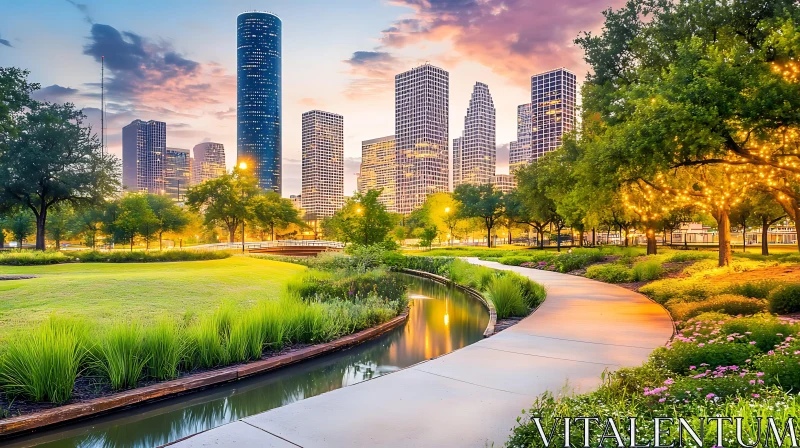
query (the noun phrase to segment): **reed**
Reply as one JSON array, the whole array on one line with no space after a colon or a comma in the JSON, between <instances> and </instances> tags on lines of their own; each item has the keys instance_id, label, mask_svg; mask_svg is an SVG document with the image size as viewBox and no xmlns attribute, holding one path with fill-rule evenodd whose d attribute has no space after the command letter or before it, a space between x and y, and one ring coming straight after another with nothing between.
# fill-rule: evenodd
<instances>
[{"instance_id":1,"label":"reed","mask_svg":"<svg viewBox=\"0 0 800 448\"><path fill-rule=\"evenodd\" d=\"M144 375L144 369L150 359L150 355L145 348L145 340L143 328L137 323L119 323L112 326L102 334L94 350L95 364L96 368L111 384L112 389L117 390L135 387L137 383Z\"/></svg>"},{"instance_id":2,"label":"reed","mask_svg":"<svg viewBox=\"0 0 800 448\"><path fill-rule=\"evenodd\" d=\"M148 360L147 365L147 376L160 380L174 379L178 376L180 364L186 351L186 340L183 327L175 320L163 316L152 326L145 329L144 348Z\"/></svg>"}]
</instances>

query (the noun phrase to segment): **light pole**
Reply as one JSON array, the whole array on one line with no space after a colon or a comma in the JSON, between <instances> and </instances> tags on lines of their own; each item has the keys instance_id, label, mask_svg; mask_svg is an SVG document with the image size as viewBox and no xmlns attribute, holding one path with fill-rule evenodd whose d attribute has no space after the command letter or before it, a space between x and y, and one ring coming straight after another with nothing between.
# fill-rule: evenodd
<instances>
[{"instance_id":1,"label":"light pole","mask_svg":"<svg viewBox=\"0 0 800 448\"><path fill-rule=\"evenodd\" d=\"M246 217L242 216L242 254L246 253L245 252L245 218ZM238 166L241 171L247 170L247 164L244 162L240 162ZM241 193L242 205L244 208L244 183L242 183L241 189ZM240 182L242 175L240 172Z\"/></svg>"}]
</instances>

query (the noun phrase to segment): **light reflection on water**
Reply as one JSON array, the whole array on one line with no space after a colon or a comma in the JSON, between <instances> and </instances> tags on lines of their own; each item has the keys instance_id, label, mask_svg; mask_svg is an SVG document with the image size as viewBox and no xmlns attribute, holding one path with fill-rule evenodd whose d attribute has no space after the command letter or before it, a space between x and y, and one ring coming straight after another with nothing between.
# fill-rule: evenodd
<instances>
[{"instance_id":1,"label":"light reflection on water","mask_svg":"<svg viewBox=\"0 0 800 448\"><path fill-rule=\"evenodd\" d=\"M162 445L211 428L326 392L374 378L450 352L480 340L488 320L488 314L481 304L457 290L448 288L426 279L410 277L411 310L407 324L380 337L353 348L314 359L270 373L184 396L163 401L6 442L9 447L39 446L56 447L149 447Z\"/></svg>"}]
</instances>

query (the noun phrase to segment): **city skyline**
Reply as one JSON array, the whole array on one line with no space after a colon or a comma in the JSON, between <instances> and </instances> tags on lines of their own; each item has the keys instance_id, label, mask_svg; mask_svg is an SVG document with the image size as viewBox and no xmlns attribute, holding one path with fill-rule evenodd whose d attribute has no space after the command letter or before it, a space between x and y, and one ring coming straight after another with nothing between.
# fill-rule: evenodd
<instances>
[{"instance_id":1,"label":"city skyline","mask_svg":"<svg viewBox=\"0 0 800 448\"><path fill-rule=\"evenodd\" d=\"M484 32L484 43L474 41L475 34L455 17L449 32L434 20L456 7L444 2L430 2L432 6L419 6L409 1L392 2L343 0L332 7L323 2L268 2L261 7L278 15L283 21L283 195L300 194L301 113L312 108L335 109L349 120L345 141L345 192L355 191L362 141L376 136L394 134L392 82L395 75L429 60L450 73L451 109L465 111L476 79L491 85L497 113L498 154L507 154L507 144L515 139L516 106L528 102L531 74L566 65L582 78L586 68L571 40L582 30L597 30L603 16L598 12L577 17L565 15L574 1L555 7L536 2L506 1L507 10L494 15L478 3L463 6L475 17L477 30ZM12 46L0 45L0 55L7 63L32 70L32 80L43 84L37 98L73 102L84 108L95 128L99 131L99 56L106 55L107 134L110 152L121 156L121 128L135 118L155 119L169 123L170 146L189 147L204 140L225 143L229 168L235 164L236 150L236 17L253 6L237 1L191 7L185 2L143 0L137 6L83 1L80 9L65 1L35 1L5 6L9 20L0 17L0 36ZM597 11L623 3L619 1L599 1L594 5L579 5ZM341 23L349 24L332 39L327 39L324 30ZM450 114L451 135L461 128L462 114ZM417 32L400 25L405 18L421 24ZM516 45L500 38L518 34ZM496 20L506 20L506 29L499 29ZM531 31L530 23L539 24L539 31ZM497 172L505 172L506 164L501 162ZM359 20L369 14L370 21Z\"/></svg>"}]
</instances>

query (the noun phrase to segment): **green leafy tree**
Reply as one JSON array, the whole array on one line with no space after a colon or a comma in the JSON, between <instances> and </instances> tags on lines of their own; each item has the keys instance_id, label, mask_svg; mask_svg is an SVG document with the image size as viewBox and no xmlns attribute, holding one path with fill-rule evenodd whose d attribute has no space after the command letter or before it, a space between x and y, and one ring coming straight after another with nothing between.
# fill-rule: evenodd
<instances>
[{"instance_id":1,"label":"green leafy tree","mask_svg":"<svg viewBox=\"0 0 800 448\"><path fill-rule=\"evenodd\" d=\"M141 238L145 240L146 247L149 249L149 242L155 237L158 226L158 219L149 204L147 194L139 193L129 193L119 199L114 222L114 227L119 230L129 244L132 252L136 238Z\"/></svg>"},{"instance_id":2,"label":"green leafy tree","mask_svg":"<svg viewBox=\"0 0 800 448\"><path fill-rule=\"evenodd\" d=\"M84 123L85 116L70 104L31 103L30 107L18 121L19 133L0 146L0 193L4 200L19 204L32 212L36 223L36 249L45 250L46 225L48 214L52 208L68 203L74 206L81 206L99 203L118 188L118 162L115 156L101 153L99 140Z\"/></svg>"},{"instance_id":3,"label":"green leafy tree","mask_svg":"<svg viewBox=\"0 0 800 448\"><path fill-rule=\"evenodd\" d=\"M302 227L305 225L299 214L299 212L293 205L290 200L283 198L276 192L269 191L253 198L251 204L253 220L260 226L270 230L271 240L275 240L275 229L283 229L293 224Z\"/></svg>"},{"instance_id":4,"label":"green leafy tree","mask_svg":"<svg viewBox=\"0 0 800 448\"><path fill-rule=\"evenodd\" d=\"M418 228L416 233L419 239L419 243L421 247L427 247L430 249L434 240L439 236L439 231L436 227L431 225L431 226L420 228Z\"/></svg>"},{"instance_id":5,"label":"green leafy tree","mask_svg":"<svg viewBox=\"0 0 800 448\"><path fill-rule=\"evenodd\" d=\"M189 218L184 210L176 204L171 198L161 195L153 195L147 195L148 204L156 219L156 223L154 233L158 236L159 244L159 250L163 250L163 233L180 232L189 224Z\"/></svg>"},{"instance_id":6,"label":"green leafy tree","mask_svg":"<svg viewBox=\"0 0 800 448\"><path fill-rule=\"evenodd\" d=\"M98 236L101 230L104 217L104 210L109 205L105 205L88 207L76 210L69 221L68 226L73 237L80 238L85 245L93 249L97 248Z\"/></svg>"},{"instance_id":7,"label":"green leafy tree","mask_svg":"<svg viewBox=\"0 0 800 448\"><path fill-rule=\"evenodd\" d=\"M383 190L370 190L365 193L358 192L345 203L343 207L332 216L323 221L323 229L326 237L347 243L353 243L364 246L369 246L377 244L386 244L394 246L393 236L392 232L398 221L396 216L388 212L385 207L378 199L382 191Z\"/></svg>"},{"instance_id":8,"label":"green leafy tree","mask_svg":"<svg viewBox=\"0 0 800 448\"><path fill-rule=\"evenodd\" d=\"M60 251L61 247L61 242L69 236L71 228L70 225L74 215L74 210L67 204L62 204L62 205L53 209L48 220L47 233L48 238L53 240L55 249Z\"/></svg>"},{"instance_id":9,"label":"green leafy tree","mask_svg":"<svg viewBox=\"0 0 800 448\"><path fill-rule=\"evenodd\" d=\"M190 209L203 213L205 224L221 226L227 230L230 244L234 242L237 229L250 217L250 200L259 194L257 183L253 177L235 169L233 173L227 174L204 182L199 185L191 187L188 191L186 202Z\"/></svg>"},{"instance_id":10,"label":"green leafy tree","mask_svg":"<svg viewBox=\"0 0 800 448\"><path fill-rule=\"evenodd\" d=\"M537 163L533 163L522 168L514 173L518 183L518 197L521 201L522 210L518 214L519 220L533 227L537 234L537 240L540 248L544 246L544 234L549 225L555 222L564 222L557 214L555 202L547 195L544 169ZM511 201L512 207L516 205ZM560 250L560 238L558 244Z\"/></svg>"},{"instance_id":11,"label":"green leafy tree","mask_svg":"<svg viewBox=\"0 0 800 448\"><path fill-rule=\"evenodd\" d=\"M454 199L461 203L460 213L462 217L469 218L479 218L482 220L487 233L487 247L491 247L491 241L492 229L503 214L503 193L495 189L493 185L489 184L477 186L469 184L462 184L457 187L453 194Z\"/></svg>"},{"instance_id":12,"label":"green leafy tree","mask_svg":"<svg viewBox=\"0 0 800 448\"><path fill-rule=\"evenodd\" d=\"M30 72L13 67L0 67L0 146L8 144L9 140L19 135L20 130L18 125L18 121L25 109L33 104L30 94L34 91L39 89L39 84L30 83L26 80Z\"/></svg>"},{"instance_id":13,"label":"green leafy tree","mask_svg":"<svg viewBox=\"0 0 800 448\"><path fill-rule=\"evenodd\" d=\"M18 248L22 248L23 243L35 230L33 216L28 210L22 210L11 216L8 222L8 229L13 239L18 244Z\"/></svg>"},{"instance_id":14,"label":"green leafy tree","mask_svg":"<svg viewBox=\"0 0 800 448\"><path fill-rule=\"evenodd\" d=\"M785 209L775 200L774 196L764 191L754 191L749 200L753 205L752 210L752 214L756 222L761 228L761 247L762 255L769 256L768 237L768 232L770 227L787 217Z\"/></svg>"}]
</instances>

